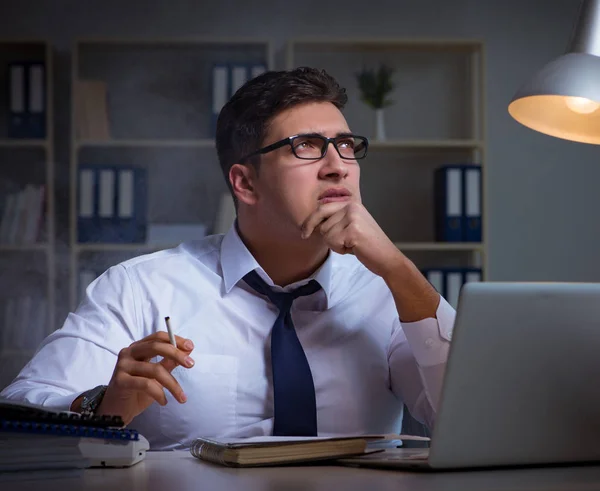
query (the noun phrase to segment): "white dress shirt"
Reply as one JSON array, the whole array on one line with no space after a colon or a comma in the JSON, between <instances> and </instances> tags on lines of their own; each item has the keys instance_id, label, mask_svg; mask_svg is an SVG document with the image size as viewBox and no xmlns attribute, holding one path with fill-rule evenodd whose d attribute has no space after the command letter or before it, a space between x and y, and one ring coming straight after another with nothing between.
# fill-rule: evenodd
<instances>
[{"instance_id":1,"label":"white dress shirt","mask_svg":"<svg viewBox=\"0 0 600 491\"><path fill-rule=\"evenodd\" d=\"M84 391L109 382L121 349L165 327L164 318L170 316L174 333L194 341L194 368L177 367L173 372L187 396L187 403L181 404L166 390L168 404L163 407L155 402L129 424L149 439L153 450L187 447L198 436L251 436L272 434L273 398L270 352L270 332L278 312L270 302L250 288L241 278L254 268L269 285L273 284L232 228L228 233L182 244L176 248L134 258L110 268L87 288L86 296L75 312L69 314L62 328L49 335L12 384L2 391L1 396L64 410ZM369 271L353 256L331 252L321 268L312 275L323 288L315 294L294 300L291 314L311 368L316 393L318 432L321 436L347 434L399 432L404 402L416 418L433 425L456 311L442 298L437 311L437 317L401 324L391 293L382 279ZM283 288L274 289L288 291L308 282L309 278Z\"/></svg>"}]
</instances>

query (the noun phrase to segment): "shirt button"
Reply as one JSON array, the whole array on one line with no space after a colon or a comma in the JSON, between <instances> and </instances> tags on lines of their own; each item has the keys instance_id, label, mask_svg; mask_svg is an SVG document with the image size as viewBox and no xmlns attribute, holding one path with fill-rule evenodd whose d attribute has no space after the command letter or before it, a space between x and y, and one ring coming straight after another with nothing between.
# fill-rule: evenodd
<instances>
[{"instance_id":1,"label":"shirt button","mask_svg":"<svg viewBox=\"0 0 600 491\"><path fill-rule=\"evenodd\" d=\"M425 344L427 348L431 348L433 346L434 342L432 338L427 338L425 342Z\"/></svg>"}]
</instances>

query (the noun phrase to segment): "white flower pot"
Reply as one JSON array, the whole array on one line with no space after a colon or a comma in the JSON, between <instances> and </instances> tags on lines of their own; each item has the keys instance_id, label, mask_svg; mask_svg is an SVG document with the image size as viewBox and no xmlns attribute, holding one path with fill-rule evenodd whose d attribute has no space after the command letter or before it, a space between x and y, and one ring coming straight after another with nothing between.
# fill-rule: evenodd
<instances>
[{"instance_id":1,"label":"white flower pot","mask_svg":"<svg viewBox=\"0 0 600 491\"><path fill-rule=\"evenodd\" d=\"M375 139L381 141L386 139L385 131L384 110L383 108L375 109L376 125Z\"/></svg>"}]
</instances>

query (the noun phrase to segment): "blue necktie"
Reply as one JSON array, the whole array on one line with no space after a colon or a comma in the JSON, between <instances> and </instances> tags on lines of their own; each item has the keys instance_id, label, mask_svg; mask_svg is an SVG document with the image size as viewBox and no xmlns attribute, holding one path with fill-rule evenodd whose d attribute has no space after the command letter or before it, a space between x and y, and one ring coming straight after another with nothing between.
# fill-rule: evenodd
<instances>
[{"instance_id":1,"label":"blue necktie","mask_svg":"<svg viewBox=\"0 0 600 491\"><path fill-rule=\"evenodd\" d=\"M273 291L254 270L244 276L246 283L259 293L265 295L279 310L279 314L273 326L271 334L271 350L274 398L274 419L273 436L317 436L317 419L315 390L311 371L304 351L295 331L290 312L293 300L301 296L310 295L321 289L318 281L312 280L307 284L289 293Z\"/></svg>"}]
</instances>

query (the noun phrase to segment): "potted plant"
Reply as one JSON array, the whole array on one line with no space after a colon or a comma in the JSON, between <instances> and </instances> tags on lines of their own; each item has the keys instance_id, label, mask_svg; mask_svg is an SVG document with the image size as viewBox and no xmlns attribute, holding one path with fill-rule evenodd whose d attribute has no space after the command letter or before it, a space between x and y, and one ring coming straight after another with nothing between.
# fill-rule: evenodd
<instances>
[{"instance_id":1,"label":"potted plant","mask_svg":"<svg viewBox=\"0 0 600 491\"><path fill-rule=\"evenodd\" d=\"M394 103L388 96L394 88L392 77L394 70L385 64L381 64L377 70L364 68L356 74L357 79L362 101L375 110L376 120L376 140L385 140L384 109Z\"/></svg>"}]
</instances>

